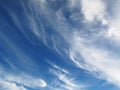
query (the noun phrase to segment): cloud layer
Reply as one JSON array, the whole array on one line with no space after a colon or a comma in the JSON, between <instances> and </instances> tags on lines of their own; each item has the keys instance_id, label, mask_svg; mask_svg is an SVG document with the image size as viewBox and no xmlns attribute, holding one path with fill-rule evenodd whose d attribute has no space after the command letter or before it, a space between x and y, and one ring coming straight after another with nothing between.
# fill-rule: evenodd
<instances>
[{"instance_id":1,"label":"cloud layer","mask_svg":"<svg viewBox=\"0 0 120 90\"><path fill-rule=\"evenodd\" d=\"M77 65L75 66L82 68L86 70L97 77L98 78L105 80L118 86L120 86L119 84L120 80L119 81L120 73L119 71L120 67L120 60L119 62L120 57L116 55L120 52L118 51L110 51L115 48L117 48L116 49L120 47L115 47L112 43L111 45L111 41L114 42L113 40L118 41L119 33L118 35L119 29L118 24L119 20L119 16L118 19L116 15L114 19L111 18L113 17L109 15L107 9L108 11L107 5L110 2L107 2L107 4L102 0L93 0L91 1L87 0L83 0L80 2L79 0L75 0L77 1L73 2L71 0L72 4L71 6L69 3L68 7L73 10L76 8L80 9L79 6L76 6L75 8L74 4L75 2L82 3L81 4L81 11L84 17L84 20L82 21L78 21L84 26L81 26L81 28L73 27L71 27L70 23L67 23L67 19L64 15L63 8L65 7L60 7L62 8L58 10L60 11L55 13L59 14L59 18L54 18L54 20L49 19L51 18L54 11L50 10L49 11L50 15L47 17L49 22L51 22L51 24L53 27L55 31L57 31L64 40L64 43L68 44L68 46L69 48L65 51L70 53L68 55L72 61ZM59 45L53 48L55 49L58 47L62 48L60 49L65 49L65 47L59 46ZM107 33L111 34L110 35L110 37L107 37ZM110 44L111 48L107 48L107 44L109 46ZM56 42L52 42L56 45L57 45L57 42ZM74 12L67 10L73 13L71 15L70 13L70 17ZM100 21L100 23L97 27L97 22L98 24ZM81 12L75 12L78 14ZM106 40L107 40L107 42L103 41ZM115 8L115 10L119 8ZM44 10L47 10L47 6L46 9ZM59 44L61 41L58 42ZM85 19L85 22L82 22L84 21ZM56 49L59 50L59 49L60 48ZM80 17L82 16L77 16ZM114 36L115 38L112 37Z\"/></svg>"},{"instance_id":2,"label":"cloud layer","mask_svg":"<svg viewBox=\"0 0 120 90\"><path fill-rule=\"evenodd\" d=\"M114 1L113 5L117 7L110 8L108 6L112 4L107 0L106 1L100 0L65 0L31 0L28 2L20 1L19 3L22 8L23 14L20 16L24 18L22 21L17 12L13 9L5 8L13 22L16 25L18 31L22 33L26 40L27 40L32 44L39 45L41 42L47 47L54 52L68 60L69 58L69 62L75 65L75 67L85 70L90 73L96 78L104 80L109 83L113 84L120 87L120 70L119 72L120 66L120 55L119 57L120 50L119 45L120 37L119 33L120 25L119 26L120 21L119 4L120 4L119 0ZM42 79L36 78L30 75L25 74L21 76L7 75L2 74L5 77L1 77L0 85L2 86L1 88L5 90L9 90L13 88L17 90L27 90L27 86L34 89L38 88L47 87L51 88L52 90L58 88L58 90L68 90L83 89L84 85L83 86L77 81L72 77L68 71L50 62L48 63L52 65L52 69L48 69L56 78L53 83L49 85ZM32 60L31 56L22 51L7 35L3 35L7 32L0 32L0 37L3 42L2 46L10 47L4 50L9 51L13 51L12 52L18 61L18 65L20 65L27 69L31 67L37 66L39 65ZM10 61L5 59L4 61L8 63L13 70L17 69ZM24 59L30 63L26 65ZM16 28L10 28L11 31ZM2 73L7 73L3 71ZM10 25L7 26L10 27Z\"/></svg>"},{"instance_id":3,"label":"cloud layer","mask_svg":"<svg viewBox=\"0 0 120 90\"><path fill-rule=\"evenodd\" d=\"M57 52L66 54L77 67L81 68L86 70L92 74L96 76L95 77L105 80L118 86L120 86L119 84L120 80L119 81L120 73L119 71L120 67L120 60L119 62L120 57L118 56L119 50L117 51L113 51L118 48L120 48L111 43L111 42L118 41L119 39L119 15L114 17L109 15L109 10L108 5L111 3L100 0L91 0L93 1L85 0L75 0L74 2L70 0L71 1L66 1L66 7L64 4L55 10L51 7L51 5L54 5L54 2L58 3L57 2L57 1L52 2L50 0L51 4L50 5L49 7L49 2L45 1L41 6L42 6L41 10L42 10L42 12L46 18L47 22L49 22L52 28L52 32L54 32L58 34L58 36L57 36L53 34L51 35L47 34L47 30L43 30L44 33L42 37L45 45L51 48L54 48ZM118 7L113 8L114 13L118 14ZM33 31L38 37L42 35L41 34L35 31ZM67 17L65 16L65 12L69 12L68 16ZM52 44L53 45L49 46L48 41L52 42ZM60 74L56 74L56 76L60 79L62 78L59 78L64 76L57 76ZM72 24L72 23L76 23L79 25L77 26ZM41 12L38 11L39 13L41 16ZM61 41L63 45L61 47ZM112 48L107 48L109 46ZM78 26L81 26L80 29ZM68 46L66 48L65 44L66 45ZM42 5L46 5L44 6L43 7ZM110 50L115 49L112 51ZM33 2L36 3L36 1ZM118 3L118 1L115 2ZM70 23L67 22L71 21L70 22Z\"/></svg>"}]
</instances>

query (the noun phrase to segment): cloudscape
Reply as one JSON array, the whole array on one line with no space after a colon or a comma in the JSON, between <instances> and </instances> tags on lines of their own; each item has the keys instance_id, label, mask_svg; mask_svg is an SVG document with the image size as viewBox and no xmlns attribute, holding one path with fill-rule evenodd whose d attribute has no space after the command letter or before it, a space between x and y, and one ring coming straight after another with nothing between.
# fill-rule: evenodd
<instances>
[{"instance_id":1,"label":"cloudscape","mask_svg":"<svg viewBox=\"0 0 120 90\"><path fill-rule=\"evenodd\" d=\"M120 90L120 9L120 0L0 0L0 90Z\"/></svg>"}]
</instances>

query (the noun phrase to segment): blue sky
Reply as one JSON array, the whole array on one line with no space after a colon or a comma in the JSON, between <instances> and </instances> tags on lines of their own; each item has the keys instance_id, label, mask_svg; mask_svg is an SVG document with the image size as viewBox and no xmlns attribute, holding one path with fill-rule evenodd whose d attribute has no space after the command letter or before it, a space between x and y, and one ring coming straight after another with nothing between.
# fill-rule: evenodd
<instances>
[{"instance_id":1,"label":"blue sky","mask_svg":"<svg viewBox=\"0 0 120 90\"><path fill-rule=\"evenodd\" d=\"M120 6L120 0L10 0L0 0L0 90L119 90L120 88L120 46L120 24L120 14L119 10Z\"/></svg>"}]
</instances>

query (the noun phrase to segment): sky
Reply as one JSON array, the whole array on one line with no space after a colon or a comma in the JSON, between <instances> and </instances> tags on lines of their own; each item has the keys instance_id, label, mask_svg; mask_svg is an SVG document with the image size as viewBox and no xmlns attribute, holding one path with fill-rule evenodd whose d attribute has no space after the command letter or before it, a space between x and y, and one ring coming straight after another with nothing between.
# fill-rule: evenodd
<instances>
[{"instance_id":1,"label":"sky","mask_svg":"<svg viewBox=\"0 0 120 90\"><path fill-rule=\"evenodd\" d=\"M120 28L120 10L119 12L120 4L120 0L0 0L0 90L120 90Z\"/></svg>"}]
</instances>

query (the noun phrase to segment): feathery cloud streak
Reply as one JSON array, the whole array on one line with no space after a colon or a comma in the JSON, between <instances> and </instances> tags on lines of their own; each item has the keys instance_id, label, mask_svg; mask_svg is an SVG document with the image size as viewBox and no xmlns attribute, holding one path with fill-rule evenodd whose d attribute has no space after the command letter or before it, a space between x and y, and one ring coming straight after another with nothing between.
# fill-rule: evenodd
<instances>
[{"instance_id":1,"label":"feathery cloud streak","mask_svg":"<svg viewBox=\"0 0 120 90\"><path fill-rule=\"evenodd\" d=\"M53 11L52 9L48 10L47 7L44 7L44 13L47 14L46 11L49 11L50 15L47 16L48 20L51 24L55 31L57 31L65 42L63 43L67 43L69 46L69 48L65 51L70 53L69 56L74 63L79 67L89 71L97 77L105 80L118 86L120 86L119 84L120 80L119 81L120 73L119 71L120 67L120 60L119 62L120 57L115 55L116 54L120 52L116 52L110 51L110 48L103 47L107 45L107 42L111 43L112 39L110 37L106 37L107 33L108 33L111 31L111 27L115 26L114 27L113 32L110 33L113 34L114 34L116 38L113 39L117 40L118 38L118 37L116 29L116 25L118 26L118 24L116 24L115 23L119 23L119 18L116 19L118 19L114 24L114 25L111 24L112 22L110 18L112 18L108 13L106 10L107 10L106 2L105 2L102 0L91 0L93 1L86 0L82 0L81 3L82 10L81 10L86 21L87 22L79 21L80 22L81 22L83 26L81 28L73 27L69 24L71 23L67 23L67 19L68 20L64 15L63 9L65 6L60 8L58 11ZM49 19L52 17L51 15L55 16L56 15L52 13L57 13L58 16L59 14L59 18L56 18L56 16L53 20ZM92 27L97 25L95 24L99 22L101 22L102 23L98 26L102 28L100 32L98 27ZM68 5L68 7L72 8L74 11L74 8L76 8L80 9L79 6L73 8ZM61 47L59 48L64 49L66 48L58 45L57 47ZM110 47L114 48L118 48L113 45ZM97 45L96 42L99 41L100 45ZM108 41L106 42L104 42L104 39ZM79 14L81 12L75 12ZM84 29L84 31L82 30L79 29ZM53 43L57 44L56 42ZM80 3L80 1L77 2ZM110 3L108 2L107 2L108 4ZM97 32L95 32L95 31L99 31ZM77 35L75 34L76 32L77 34ZM95 21L93 22L90 21ZM107 28L104 27L109 27ZM93 31L91 30L94 30L94 32ZM58 42L59 43L62 41ZM113 73L114 71L114 75Z\"/></svg>"}]
</instances>

